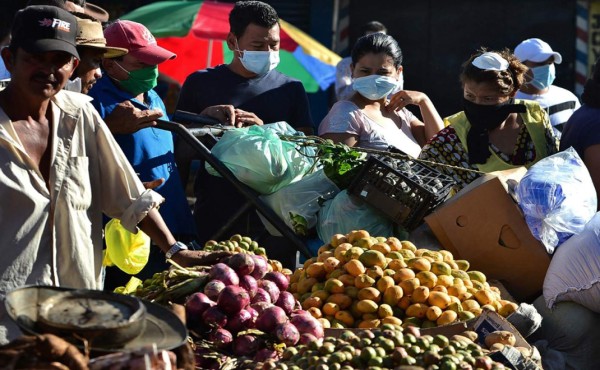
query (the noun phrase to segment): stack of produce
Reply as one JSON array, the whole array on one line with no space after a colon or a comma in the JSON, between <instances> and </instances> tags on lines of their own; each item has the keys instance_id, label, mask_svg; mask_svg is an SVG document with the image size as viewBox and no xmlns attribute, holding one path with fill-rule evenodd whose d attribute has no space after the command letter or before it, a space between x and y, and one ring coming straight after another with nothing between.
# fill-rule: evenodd
<instances>
[{"instance_id":1,"label":"stack of produce","mask_svg":"<svg viewBox=\"0 0 600 370\"><path fill-rule=\"evenodd\" d=\"M238 253L249 253L266 256L266 252L264 248L260 247L258 243L247 236L243 236L239 234L234 234L236 235L231 236L229 240L220 241L210 240L205 243L203 250L208 251L226 251Z\"/></svg>"},{"instance_id":2,"label":"stack of produce","mask_svg":"<svg viewBox=\"0 0 600 370\"><path fill-rule=\"evenodd\" d=\"M284 369L289 370L312 369L335 370L404 368L409 369L486 369L506 369L503 365L492 360L488 349L480 347L477 343L477 332L468 332L448 338L442 335L420 335L419 330L414 328L399 330L397 326L385 324L379 329L363 330L359 332L344 330L337 338L327 337L321 342L317 341L285 349L280 361L267 360L261 363L241 362L238 367L242 369Z\"/></svg>"},{"instance_id":3,"label":"stack of produce","mask_svg":"<svg viewBox=\"0 0 600 370\"><path fill-rule=\"evenodd\" d=\"M450 252L444 250L436 251L417 248L413 243L392 237L371 237L366 230L357 230L346 235L338 234L333 236L331 242L321 247L317 256L306 261L304 265L293 273L289 290L302 303L302 308L310 313L327 328L374 328L386 323L406 326L411 325L427 328L476 318L485 307L506 317L518 308L516 303L501 299L500 291L488 283L484 274L478 271L469 271L469 263L465 260L455 260Z\"/></svg>"},{"instance_id":4,"label":"stack of produce","mask_svg":"<svg viewBox=\"0 0 600 370\"><path fill-rule=\"evenodd\" d=\"M299 304L292 294L287 291L289 279L284 273L274 270L263 256L243 253L238 253L228 258L225 262L213 265L208 274L208 280L202 291L192 294L185 304L188 327L195 337L208 340L219 350L225 353L231 353L235 356L245 356L260 360L278 357L282 348L322 338L324 333L322 324L308 313L299 309ZM214 356L197 356L197 365L203 368L212 368L214 364ZM205 349L201 347L201 352L206 353Z\"/></svg>"}]
</instances>

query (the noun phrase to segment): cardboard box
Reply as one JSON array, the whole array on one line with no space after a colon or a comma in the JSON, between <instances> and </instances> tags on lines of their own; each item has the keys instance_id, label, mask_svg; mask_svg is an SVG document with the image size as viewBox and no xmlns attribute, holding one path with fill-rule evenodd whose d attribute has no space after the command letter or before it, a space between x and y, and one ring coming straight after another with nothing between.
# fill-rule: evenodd
<instances>
[{"instance_id":1,"label":"cardboard box","mask_svg":"<svg viewBox=\"0 0 600 370\"><path fill-rule=\"evenodd\" d=\"M507 192L508 183L520 179L526 171L523 167L515 170L504 171L488 175L464 189L424 219L443 247L453 253L456 259L464 259L470 262L471 270L478 270L484 273L488 278L500 280L517 300L526 301L533 299L541 292L545 275L550 262L550 258L541 242L535 239L531 233L517 204Z\"/></svg>"}]
</instances>

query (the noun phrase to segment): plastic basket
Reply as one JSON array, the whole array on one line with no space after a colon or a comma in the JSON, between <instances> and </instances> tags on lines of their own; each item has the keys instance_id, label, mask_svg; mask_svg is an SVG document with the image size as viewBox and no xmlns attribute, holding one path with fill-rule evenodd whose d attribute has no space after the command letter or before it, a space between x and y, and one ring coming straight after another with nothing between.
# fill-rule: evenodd
<instances>
[{"instance_id":1,"label":"plastic basket","mask_svg":"<svg viewBox=\"0 0 600 370\"><path fill-rule=\"evenodd\" d=\"M425 216L446 199L455 183L452 178L428 166L416 161L392 158L383 156L371 156L365 164L358 176L353 180L348 189L349 193L359 197L372 206L385 214L395 222L408 230L412 230L420 224Z\"/></svg>"}]
</instances>

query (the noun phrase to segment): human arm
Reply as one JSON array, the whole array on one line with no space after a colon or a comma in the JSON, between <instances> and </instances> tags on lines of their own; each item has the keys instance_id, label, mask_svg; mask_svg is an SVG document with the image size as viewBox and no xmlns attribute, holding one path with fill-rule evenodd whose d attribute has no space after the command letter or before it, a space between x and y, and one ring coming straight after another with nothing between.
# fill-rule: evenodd
<instances>
[{"instance_id":1,"label":"human arm","mask_svg":"<svg viewBox=\"0 0 600 370\"><path fill-rule=\"evenodd\" d=\"M419 106L423 121L413 117L410 123L411 127L411 131L418 144L423 148L427 141L444 128L444 122L431 101L426 94L416 91L402 90L392 96L386 108L391 111L396 111L402 109L410 104Z\"/></svg>"},{"instance_id":2,"label":"human arm","mask_svg":"<svg viewBox=\"0 0 600 370\"><path fill-rule=\"evenodd\" d=\"M148 127L156 126L156 120L163 116L163 113L157 109L152 109L142 110L134 106L131 102L127 100L116 105L112 112L106 116L104 121L113 134L129 134L134 133L141 129Z\"/></svg>"},{"instance_id":3,"label":"human arm","mask_svg":"<svg viewBox=\"0 0 600 370\"><path fill-rule=\"evenodd\" d=\"M358 146L360 139L360 135L363 130L362 124L358 121L353 113L360 109L355 105L348 101L335 103L325 118L321 122L318 129L319 136L325 139L329 139L336 143L342 143L351 147Z\"/></svg>"}]
</instances>

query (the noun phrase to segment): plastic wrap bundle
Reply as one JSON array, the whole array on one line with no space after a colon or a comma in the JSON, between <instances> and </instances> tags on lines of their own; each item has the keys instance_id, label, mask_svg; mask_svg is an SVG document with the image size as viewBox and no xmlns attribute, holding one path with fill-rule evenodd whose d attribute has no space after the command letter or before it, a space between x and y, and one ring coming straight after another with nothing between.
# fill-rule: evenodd
<instances>
[{"instance_id":1,"label":"plastic wrap bundle","mask_svg":"<svg viewBox=\"0 0 600 370\"><path fill-rule=\"evenodd\" d=\"M543 159L531 167L521 180L517 188L518 203L523 212L527 223L534 237L542 242L550 254L554 253L555 248L574 235L582 231L585 225L595 214L597 206L596 192L591 178L585 165L573 148L564 151Z\"/></svg>"},{"instance_id":2,"label":"plastic wrap bundle","mask_svg":"<svg viewBox=\"0 0 600 370\"><path fill-rule=\"evenodd\" d=\"M302 135L284 122L279 122L260 126L254 126L227 131L212 149L211 153L230 169L237 179L262 194L270 194L302 178L311 167L314 161L310 156L314 156L314 150L310 148L297 148L295 143L281 140L278 134L293 135ZM220 176L207 162L206 169L210 174ZM305 152L313 150L309 153Z\"/></svg>"}]
</instances>

